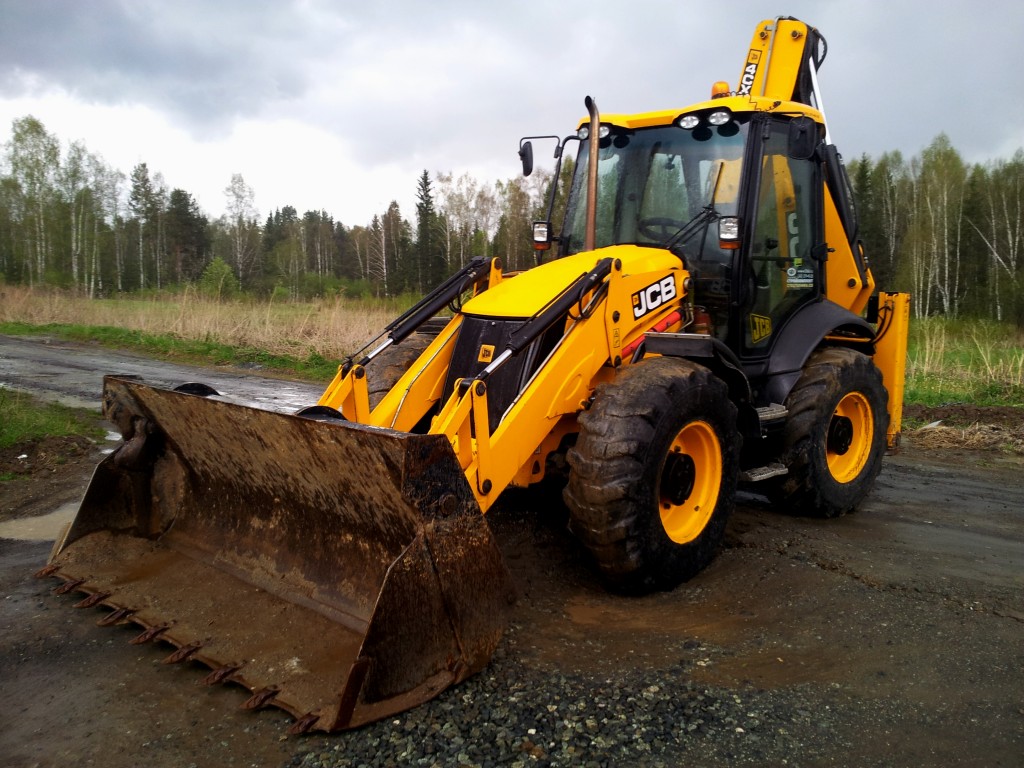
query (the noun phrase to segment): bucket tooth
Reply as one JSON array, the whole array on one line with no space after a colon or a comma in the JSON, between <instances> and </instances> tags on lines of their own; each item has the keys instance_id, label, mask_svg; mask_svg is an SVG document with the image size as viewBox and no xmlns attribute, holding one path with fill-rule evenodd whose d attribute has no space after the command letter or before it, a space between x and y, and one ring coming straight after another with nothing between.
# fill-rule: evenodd
<instances>
[{"instance_id":1,"label":"bucket tooth","mask_svg":"<svg viewBox=\"0 0 1024 768\"><path fill-rule=\"evenodd\" d=\"M302 735L312 730L320 718L320 714L316 712L310 712L300 718L288 728L287 735Z\"/></svg>"},{"instance_id":2,"label":"bucket tooth","mask_svg":"<svg viewBox=\"0 0 1024 768\"><path fill-rule=\"evenodd\" d=\"M269 686L256 692L240 706L241 708L251 710L257 710L269 705L279 692L278 686Z\"/></svg>"},{"instance_id":3,"label":"bucket tooth","mask_svg":"<svg viewBox=\"0 0 1024 768\"><path fill-rule=\"evenodd\" d=\"M53 594L60 595L67 594L75 590L83 584L85 583L86 579L72 579L57 587L52 590Z\"/></svg>"},{"instance_id":4,"label":"bucket tooth","mask_svg":"<svg viewBox=\"0 0 1024 768\"><path fill-rule=\"evenodd\" d=\"M98 626L113 626L129 618L129 617L136 612L132 609L123 607L115 610L100 619L96 622Z\"/></svg>"},{"instance_id":5,"label":"bucket tooth","mask_svg":"<svg viewBox=\"0 0 1024 768\"><path fill-rule=\"evenodd\" d=\"M179 648L162 660L162 664L174 664L183 662L192 658L199 650L203 644L199 642L192 642Z\"/></svg>"},{"instance_id":6,"label":"bucket tooth","mask_svg":"<svg viewBox=\"0 0 1024 768\"><path fill-rule=\"evenodd\" d=\"M147 643L156 639L170 628L170 624L161 624L147 629L131 640L130 643L134 645L139 645Z\"/></svg>"},{"instance_id":7,"label":"bucket tooth","mask_svg":"<svg viewBox=\"0 0 1024 768\"><path fill-rule=\"evenodd\" d=\"M60 565L51 563L34 573L34 577L40 579L46 578L54 575L59 569Z\"/></svg>"},{"instance_id":8,"label":"bucket tooth","mask_svg":"<svg viewBox=\"0 0 1024 768\"><path fill-rule=\"evenodd\" d=\"M75 608L92 608L108 599L112 593L106 592L97 592L87 597L72 606Z\"/></svg>"},{"instance_id":9,"label":"bucket tooth","mask_svg":"<svg viewBox=\"0 0 1024 768\"><path fill-rule=\"evenodd\" d=\"M242 668L243 664L227 664L214 670L204 677L203 684L210 686L229 681L233 674Z\"/></svg>"}]
</instances>

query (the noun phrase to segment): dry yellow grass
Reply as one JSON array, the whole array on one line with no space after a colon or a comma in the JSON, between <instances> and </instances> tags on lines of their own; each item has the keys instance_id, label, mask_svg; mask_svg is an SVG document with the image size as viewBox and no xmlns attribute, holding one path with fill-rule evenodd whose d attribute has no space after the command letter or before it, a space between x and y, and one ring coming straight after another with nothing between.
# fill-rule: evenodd
<instances>
[{"instance_id":1,"label":"dry yellow grass","mask_svg":"<svg viewBox=\"0 0 1024 768\"><path fill-rule=\"evenodd\" d=\"M303 356L315 352L329 359L341 358L353 352L378 333L398 312L395 307L376 302L333 299L302 303L284 303L241 301L212 301L191 290L178 295L144 299L86 299L59 292L39 291L16 286L0 286L0 322L24 322L37 325L53 323L87 326L107 326L158 334L171 334L184 339L196 339L261 349L271 353Z\"/></svg>"},{"instance_id":2,"label":"dry yellow grass","mask_svg":"<svg viewBox=\"0 0 1024 768\"><path fill-rule=\"evenodd\" d=\"M909 436L913 445L918 448L985 450L1001 450L1018 454L1024 454L1024 429L1013 430L999 425L976 424L965 428L953 427L941 425L930 425L910 431Z\"/></svg>"}]
</instances>

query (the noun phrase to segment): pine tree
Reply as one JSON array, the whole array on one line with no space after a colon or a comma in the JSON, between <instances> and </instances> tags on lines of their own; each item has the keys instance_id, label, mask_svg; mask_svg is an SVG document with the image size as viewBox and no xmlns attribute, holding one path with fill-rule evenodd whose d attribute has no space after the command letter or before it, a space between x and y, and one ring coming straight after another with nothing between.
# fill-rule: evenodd
<instances>
[{"instance_id":1,"label":"pine tree","mask_svg":"<svg viewBox=\"0 0 1024 768\"><path fill-rule=\"evenodd\" d=\"M416 213L417 218L416 257L417 267L413 286L417 292L424 293L442 282L446 275L446 260L442 252L439 230L439 218L435 208L431 183L428 172L424 170L418 181Z\"/></svg>"}]
</instances>

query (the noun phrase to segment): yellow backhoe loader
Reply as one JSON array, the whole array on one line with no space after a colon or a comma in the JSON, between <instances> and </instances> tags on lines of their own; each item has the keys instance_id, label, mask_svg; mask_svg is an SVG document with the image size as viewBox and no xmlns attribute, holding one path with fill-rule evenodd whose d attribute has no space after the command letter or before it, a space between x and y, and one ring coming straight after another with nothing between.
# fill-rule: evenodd
<instances>
[{"instance_id":1,"label":"yellow backhoe loader","mask_svg":"<svg viewBox=\"0 0 1024 768\"><path fill-rule=\"evenodd\" d=\"M207 682L235 682L253 691L245 707L277 706L295 715L294 732L351 728L413 706L485 667L503 632L515 591L484 515L508 486L528 486L565 467L570 523L610 588L627 593L671 589L706 567L718 549L739 484L748 484L788 510L829 517L852 511L870 490L885 452L899 445L909 296L877 291L859 238L848 178L827 128L816 77L826 46L817 30L789 17L758 24L736 89L717 83L709 100L691 106L633 115L599 115L593 99L573 136L524 138L519 144L524 173L532 172L534 140L553 138L558 166L568 143L580 142L564 223L557 235L550 215L532 228L538 266L506 275L498 258L472 260L344 364L317 403L293 416L234 405L200 384L169 391L124 378L106 377L103 412L122 431L123 443L97 469L76 517L41 574L63 579L62 591L88 594L79 605L108 607L103 624L133 622L144 629L137 642L160 639L176 648L167 661L195 660L211 668Z\"/></svg>"}]
</instances>

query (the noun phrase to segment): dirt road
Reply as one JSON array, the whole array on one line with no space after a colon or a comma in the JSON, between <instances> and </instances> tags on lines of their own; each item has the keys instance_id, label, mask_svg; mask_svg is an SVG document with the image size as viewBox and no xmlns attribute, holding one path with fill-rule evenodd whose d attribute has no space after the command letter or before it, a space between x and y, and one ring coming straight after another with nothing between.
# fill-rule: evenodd
<instances>
[{"instance_id":1,"label":"dirt road","mask_svg":"<svg viewBox=\"0 0 1024 768\"><path fill-rule=\"evenodd\" d=\"M786 516L747 496L731 518L725 550L703 574L674 592L634 600L610 596L596 583L579 548L564 530L558 500L534 493L511 493L488 515L522 596L500 658L485 677L513 665L539 684L554 677L604 681L633 669L665 680L679 675L760 711L756 720L789 724L757 731L748 721L735 729L735 746L680 740L665 754L687 764L1015 766L1024 762L1024 493L1021 458L993 452L921 451L910 439L903 454L888 459L875 491L859 513L828 522ZM0 764L15 766L88 765L127 766L284 765L304 753L361 748L371 731L326 738L282 739L287 719L277 712L241 713L242 689L203 687L196 667L160 665L168 648L128 645L130 629L98 629L92 612L71 610L74 598L51 595L52 584L28 578L46 559L56 520L72 513L73 505L48 518L69 492L82 493L94 455L55 466L50 491L22 494L13 482L0 485L0 590L4 619L0 629L0 691L6 713L0 735ZM87 402L98 396L101 372L130 372L167 383L199 379L258 403L260 386L244 373L197 371L95 349L0 338L0 383L36 390L49 388ZM292 407L317 390L298 385L296 404L277 381L263 407ZM424 710L442 719L460 697L456 691ZM409 757L380 751L380 764L415 764ZM505 762L534 759L514 751Z\"/></svg>"}]
</instances>

